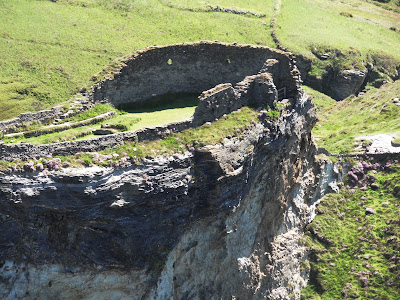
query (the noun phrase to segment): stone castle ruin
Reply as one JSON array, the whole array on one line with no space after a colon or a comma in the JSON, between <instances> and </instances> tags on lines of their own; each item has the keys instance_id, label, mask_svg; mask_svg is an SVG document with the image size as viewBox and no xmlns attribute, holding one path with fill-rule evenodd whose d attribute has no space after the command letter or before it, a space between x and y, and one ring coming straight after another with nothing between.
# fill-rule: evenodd
<instances>
[{"instance_id":1,"label":"stone castle ruin","mask_svg":"<svg viewBox=\"0 0 400 300\"><path fill-rule=\"evenodd\" d=\"M302 262L307 258L307 250L301 240L305 225L314 214L315 204L330 182L322 173L323 166L315 161L316 148L311 133L316 120L316 111L312 100L301 90L299 74L291 54L265 47L200 42L145 49L126 60L114 77L101 81L86 95L89 101L106 101L116 106L145 101L155 94L190 92L201 94L199 104L192 118L183 122L104 136L99 138L43 145L20 144L12 145L0 144L1 159L22 159L96 151L132 140L159 139L171 127L176 132L212 121L245 105L264 107L285 96L291 102L277 119L269 118L265 110L239 134L227 137L222 144L202 145L184 153L149 158L122 168L103 167L67 168L52 171L45 177L40 171L0 173L0 229L2 233L0 247L0 299L294 299L298 299L308 277L308 271L302 270Z\"/></svg>"},{"instance_id":2,"label":"stone castle ruin","mask_svg":"<svg viewBox=\"0 0 400 300\"><path fill-rule=\"evenodd\" d=\"M12 145L0 144L1 159L9 160L39 158L49 154L58 155L66 155L84 151L97 151L120 144L127 140L137 139L142 140L159 138L155 133L165 131L173 127L182 130L189 127L202 125L206 122L212 121L243 106L250 105L258 107L264 107L283 97L298 99L301 95L299 83L300 79L300 74L295 64L294 57L289 53L267 47L209 42L197 42L158 47L151 47L138 52L122 63L120 68L114 75L103 80L94 86L88 94L88 99L92 102L103 101L117 107L133 103L142 103L155 96L170 93L201 93L199 104L191 120L155 128L147 128L132 132L118 133L88 140L72 141L46 145L33 145L28 143ZM8 124L15 125L24 121L26 117L22 115L12 121L0 122L0 128L7 128ZM47 119L55 114L53 110L31 114L31 117ZM43 112L50 112L50 116Z\"/></svg>"},{"instance_id":3,"label":"stone castle ruin","mask_svg":"<svg viewBox=\"0 0 400 300\"><path fill-rule=\"evenodd\" d=\"M213 42L200 42L157 47L151 47L139 52L124 62L119 71L115 73L113 78L105 79L93 87L92 96L95 101L105 100L116 106L128 103L145 101L153 96L169 93L200 93L223 83L230 83L234 85L242 81L247 76L269 72L272 76L274 85L278 89L285 87L294 94L297 90L297 81L299 74L295 66L292 55L282 51L260 46L229 44Z\"/></svg>"}]
</instances>

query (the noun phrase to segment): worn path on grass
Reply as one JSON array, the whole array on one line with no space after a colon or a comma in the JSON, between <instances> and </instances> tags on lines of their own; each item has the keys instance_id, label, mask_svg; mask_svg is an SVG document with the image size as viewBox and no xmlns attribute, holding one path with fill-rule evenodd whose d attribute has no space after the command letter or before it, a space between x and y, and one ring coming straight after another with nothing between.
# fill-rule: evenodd
<instances>
[{"instance_id":1,"label":"worn path on grass","mask_svg":"<svg viewBox=\"0 0 400 300\"><path fill-rule=\"evenodd\" d=\"M399 134L399 132L396 132L392 133L385 133L372 135L360 136L355 138L355 140L368 140L372 142L372 143L369 147L369 151L366 153L400 153L400 147L398 146L393 146L392 142L395 137Z\"/></svg>"}]
</instances>

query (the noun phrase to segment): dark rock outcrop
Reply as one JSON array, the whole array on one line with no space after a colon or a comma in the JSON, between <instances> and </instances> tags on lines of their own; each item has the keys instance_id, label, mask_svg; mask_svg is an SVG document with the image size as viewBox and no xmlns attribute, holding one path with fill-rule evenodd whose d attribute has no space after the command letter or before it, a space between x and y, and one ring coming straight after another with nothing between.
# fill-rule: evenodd
<instances>
[{"instance_id":1,"label":"dark rock outcrop","mask_svg":"<svg viewBox=\"0 0 400 300\"><path fill-rule=\"evenodd\" d=\"M298 71L289 55L264 48L247 46L239 50L230 45L201 44L181 45L144 52L130 62L115 81L105 81L95 89L94 97L106 97L115 104L127 101L123 96L144 91L126 86L134 83L131 71L146 66L140 55L154 58L155 65L172 56L172 75L182 71L183 52L189 51L187 62L207 74L195 81L171 84L176 90L189 83L190 88L199 89L209 85L216 71L210 67L232 63L233 58L239 68L242 58L246 68L256 67L249 60L258 60L256 73L238 68L238 72L219 74L218 80L229 75L234 82L218 86L204 94L194 120L208 121L244 105L266 105L277 99L277 89L286 86L289 97L277 118L272 120L261 109L258 122L253 122L237 137L226 137L222 144L204 146L192 152L143 160L141 164L119 169L105 168L64 169L50 172L0 174L0 299L277 299L300 298L300 289L305 286L308 274L299 267L306 258L307 250L300 240L305 226L313 217L316 203L334 179L328 175L331 166L315 161L316 148L310 132L316 121L316 112L312 102L299 87ZM41 146L26 145L15 146L16 154L8 151L7 156L23 155L29 151L72 151L113 146L130 137L138 139L139 132L111 135L115 139L100 138L95 141ZM193 55L211 49L214 56L208 56L193 65ZM143 137L156 138L160 128L143 129ZM204 60L214 63L205 69ZM179 125L184 128L192 124L188 121ZM169 85L159 84L160 92ZM139 74L156 70L151 68Z\"/></svg>"},{"instance_id":2,"label":"dark rock outcrop","mask_svg":"<svg viewBox=\"0 0 400 300\"><path fill-rule=\"evenodd\" d=\"M335 76L332 80L329 87L330 93L334 99L343 99L360 91L361 87L362 87L368 72L367 70L363 71L349 70L344 70Z\"/></svg>"},{"instance_id":3,"label":"dark rock outcrop","mask_svg":"<svg viewBox=\"0 0 400 300\"><path fill-rule=\"evenodd\" d=\"M276 123L268 125L269 134L262 123L258 123L244 133L245 138L228 138L223 145L207 146L193 153L187 153L178 157L162 157L152 160L146 160L140 165L118 170L100 168L70 169L51 173L47 178L40 173L1 175L0 200L1 223L0 258L4 263L0 270L1 297L5 299L69 299L79 297L86 299L169 299L174 298L201 299L217 299L231 297L250 299L271 299L286 298L292 293L299 297L299 292L305 283L305 275L300 272L300 263L305 257L306 252L300 241L303 228L318 196L316 189L319 170L314 160L315 149L310 133L315 121L315 110L311 101L300 93L296 103Z\"/></svg>"},{"instance_id":4,"label":"dark rock outcrop","mask_svg":"<svg viewBox=\"0 0 400 300\"><path fill-rule=\"evenodd\" d=\"M320 76L317 77L310 74L312 68L313 60L299 54L296 58L296 63L301 74L301 77L304 83L317 90L323 92L337 100L342 100L352 95L357 93L365 86L369 71L366 66L363 70L353 70L349 69L341 70L334 69L331 65L327 65L325 69ZM323 56L315 59L316 60L320 59L323 60L329 58Z\"/></svg>"}]
</instances>

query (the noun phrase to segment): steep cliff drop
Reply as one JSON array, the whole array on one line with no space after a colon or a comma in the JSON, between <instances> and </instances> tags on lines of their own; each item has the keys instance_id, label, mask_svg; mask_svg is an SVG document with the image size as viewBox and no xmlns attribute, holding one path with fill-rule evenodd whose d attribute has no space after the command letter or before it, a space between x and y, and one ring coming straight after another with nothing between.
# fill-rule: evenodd
<instances>
[{"instance_id":1,"label":"steep cliff drop","mask_svg":"<svg viewBox=\"0 0 400 300\"><path fill-rule=\"evenodd\" d=\"M306 250L300 241L304 227L312 216L315 203L323 192L326 181L321 174L321 166L315 160L316 149L310 134L316 120L314 105L301 89L293 73L287 72L286 76L296 80L296 90L291 90L292 98L278 118L271 120L264 111L260 112L258 122L253 122L240 134L228 137L219 145L205 145L179 155L145 158L141 163L118 169L98 167L80 169L68 168L51 172L46 177L40 172L0 173L0 298L5 299L299 299L301 290L305 285L309 274L299 266L306 258ZM242 84L233 88L228 85L229 92L223 97L244 95ZM256 77L253 90L260 86Z\"/></svg>"}]
</instances>

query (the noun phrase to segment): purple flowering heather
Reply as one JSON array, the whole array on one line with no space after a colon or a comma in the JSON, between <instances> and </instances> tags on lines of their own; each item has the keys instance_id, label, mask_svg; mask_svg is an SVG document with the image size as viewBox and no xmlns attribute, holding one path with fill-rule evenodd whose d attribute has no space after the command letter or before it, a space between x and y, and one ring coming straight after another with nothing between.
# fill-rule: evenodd
<instances>
[{"instance_id":1,"label":"purple flowering heather","mask_svg":"<svg viewBox=\"0 0 400 300\"><path fill-rule=\"evenodd\" d=\"M32 161L28 162L26 162L23 166L23 167L25 171L33 172L37 169L34 166L34 162Z\"/></svg>"},{"instance_id":2,"label":"purple flowering heather","mask_svg":"<svg viewBox=\"0 0 400 300\"><path fill-rule=\"evenodd\" d=\"M36 168L37 169L41 171L45 170L44 169L44 167L42 163L37 163Z\"/></svg>"},{"instance_id":3,"label":"purple flowering heather","mask_svg":"<svg viewBox=\"0 0 400 300\"><path fill-rule=\"evenodd\" d=\"M356 174L360 174L364 173L364 169L363 164L359 162L358 164L352 167L352 171Z\"/></svg>"},{"instance_id":4,"label":"purple flowering heather","mask_svg":"<svg viewBox=\"0 0 400 300\"><path fill-rule=\"evenodd\" d=\"M355 175L353 171L349 171L348 174L350 178L351 179L355 182L359 181L358 180L358 176L356 174Z\"/></svg>"}]
</instances>

